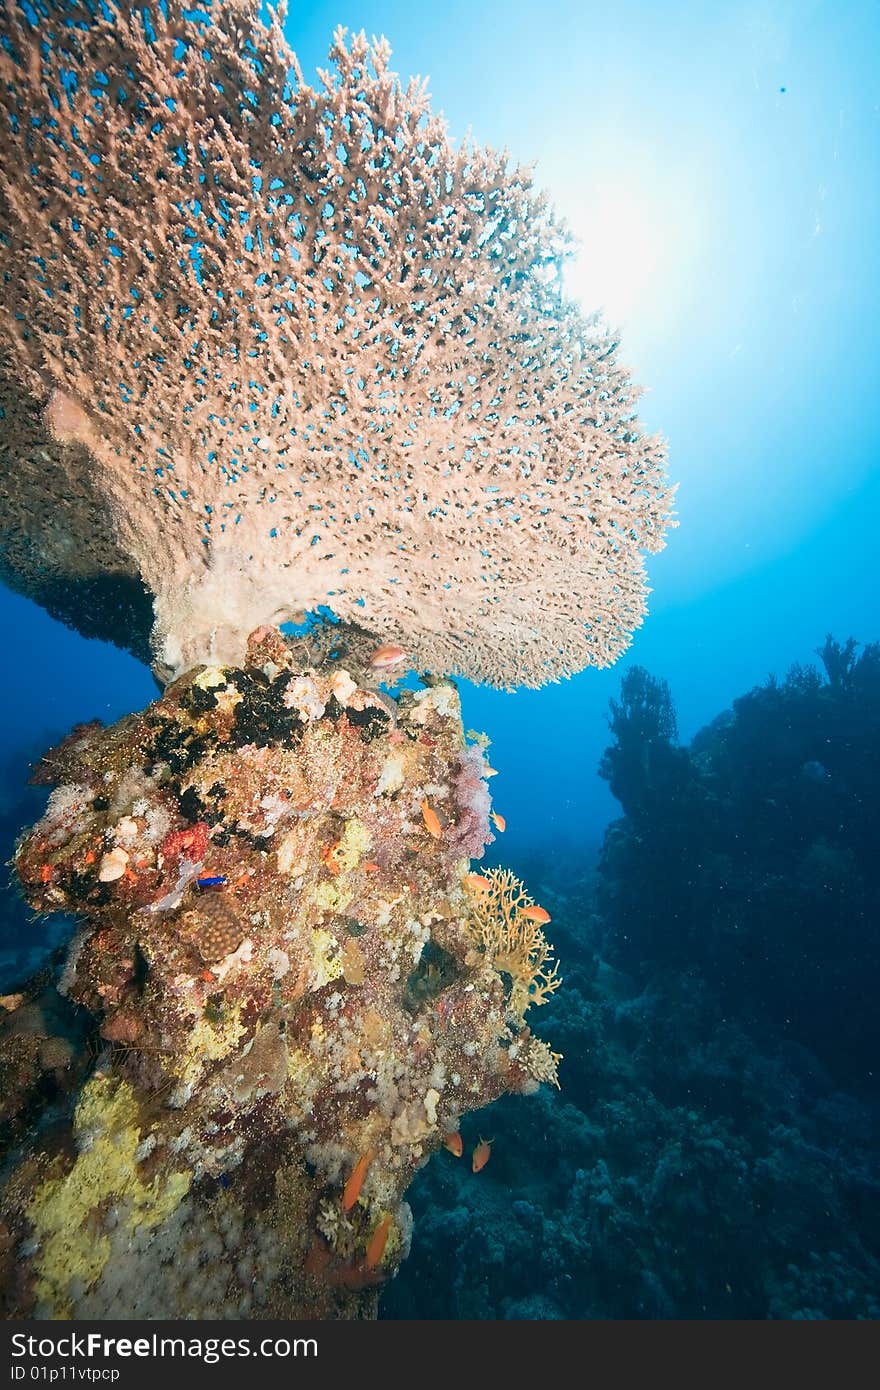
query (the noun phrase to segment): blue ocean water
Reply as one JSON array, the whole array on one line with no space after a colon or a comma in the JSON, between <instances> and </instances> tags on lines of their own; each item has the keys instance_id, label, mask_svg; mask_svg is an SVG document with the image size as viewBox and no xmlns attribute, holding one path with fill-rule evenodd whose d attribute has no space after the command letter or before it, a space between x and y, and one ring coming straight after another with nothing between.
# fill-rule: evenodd
<instances>
[{"instance_id":1,"label":"blue ocean water","mask_svg":"<svg viewBox=\"0 0 880 1390\"><path fill-rule=\"evenodd\" d=\"M318 66L337 22L389 35L399 71L430 74L433 97L453 127L530 160L585 246L570 289L622 326L624 359L649 389L640 410L648 426L667 435L680 525L650 564L650 614L620 663L537 692L462 688L465 724L490 736L494 800L508 822L487 860L513 867L550 911L565 984L540 1017L541 1031L564 1055L560 1090L502 1102L465 1128L466 1144L494 1135L492 1160L477 1177L445 1153L435 1157L410 1192L417 1225L412 1255L382 1302L387 1317L876 1316L880 1249L876 999L880 686L872 645L880 636L875 534L880 502L879 292L874 260L880 237L880 18L875 4L761 3L584 6L558 0L534 8L452 3L431 10L373 0L357 5L314 4L287 24L305 70ZM4 662L0 812L4 859L45 794L24 786L29 762L83 719L112 721L154 697L150 671L118 649L74 635L22 597L3 591L0 606ZM0 964L6 985L44 953L47 925L32 922L11 887L2 899ZM678 736L608 727L609 703L644 670L654 711L673 700ZM816 656L828 633L859 643L840 667ZM606 748L632 754L637 773L599 776Z\"/></svg>"}]
</instances>

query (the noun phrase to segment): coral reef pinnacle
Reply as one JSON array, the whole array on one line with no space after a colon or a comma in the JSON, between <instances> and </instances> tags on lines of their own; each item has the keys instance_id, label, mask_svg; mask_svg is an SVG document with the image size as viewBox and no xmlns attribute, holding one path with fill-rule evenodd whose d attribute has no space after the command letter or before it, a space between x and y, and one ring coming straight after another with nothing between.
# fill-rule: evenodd
<instances>
[{"instance_id":1,"label":"coral reef pinnacle","mask_svg":"<svg viewBox=\"0 0 880 1390\"><path fill-rule=\"evenodd\" d=\"M360 1316L374 1311L377 1291L407 1252L410 1223L404 1193L415 1171L458 1130L460 1117L507 1092L525 1092L556 1078L556 1056L524 1026L527 999L508 962L476 949L470 864L492 838L483 750L465 740L456 690L445 682L382 699L333 664L303 669L276 630L254 633L244 667L199 667L173 684L155 704L111 727L81 726L37 767L36 780L55 783L44 818L19 843L15 866L30 902L41 912L67 911L82 919L59 982L61 1004L91 1019L93 1065L50 1130L40 1126L13 1159L2 1205L12 1313L37 1316ZM439 833L428 833L421 807L433 807Z\"/></svg>"}]
</instances>

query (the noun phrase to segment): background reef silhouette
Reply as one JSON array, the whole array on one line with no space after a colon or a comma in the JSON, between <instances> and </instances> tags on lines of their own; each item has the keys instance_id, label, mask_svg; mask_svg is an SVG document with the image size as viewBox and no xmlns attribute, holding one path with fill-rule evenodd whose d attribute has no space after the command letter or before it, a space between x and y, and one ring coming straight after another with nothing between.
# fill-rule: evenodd
<instances>
[{"instance_id":1,"label":"background reef silhouette","mask_svg":"<svg viewBox=\"0 0 880 1390\"><path fill-rule=\"evenodd\" d=\"M667 684L636 667L627 672L609 718L613 738L601 766L626 814L608 828L594 878L535 863L531 880L553 912L556 940L566 961L566 986L546 1008L546 1026L564 1054L561 1097L535 1096L530 1115L501 1101L479 1118L479 1128L496 1136L492 1165L475 1179L441 1155L411 1188L416 1231L410 1260L385 1296L385 1317L673 1317L876 1318L880 1313L880 1175L876 1075L880 965L876 934L880 878L874 840L880 805L880 645L827 640L820 650L821 668L801 666L748 692L683 747L676 743L673 700Z\"/></svg>"}]
</instances>

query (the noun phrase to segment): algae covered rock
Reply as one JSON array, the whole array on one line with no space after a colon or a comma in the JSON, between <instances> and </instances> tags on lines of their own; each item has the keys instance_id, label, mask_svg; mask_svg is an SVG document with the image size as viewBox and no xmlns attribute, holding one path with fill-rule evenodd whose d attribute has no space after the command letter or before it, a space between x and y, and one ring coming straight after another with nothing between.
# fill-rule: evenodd
<instances>
[{"instance_id":1,"label":"algae covered rock","mask_svg":"<svg viewBox=\"0 0 880 1390\"><path fill-rule=\"evenodd\" d=\"M468 868L491 838L484 752L464 737L456 689L446 682L390 699L331 661L298 670L295 645L264 629L253 638L243 667L200 667L172 685L157 703L109 728L82 726L40 764L37 779L56 783L44 818L19 844L15 867L34 908L75 914L82 924L67 955L56 996L92 1029L85 1079L41 1111L7 1161L3 1246L14 1263L8 1312L43 1317L370 1316L382 1283L407 1253L411 1222L403 1196L414 1173L457 1130L461 1114L555 1077L556 1056L528 1033L508 966L477 944L479 877Z\"/></svg>"}]
</instances>

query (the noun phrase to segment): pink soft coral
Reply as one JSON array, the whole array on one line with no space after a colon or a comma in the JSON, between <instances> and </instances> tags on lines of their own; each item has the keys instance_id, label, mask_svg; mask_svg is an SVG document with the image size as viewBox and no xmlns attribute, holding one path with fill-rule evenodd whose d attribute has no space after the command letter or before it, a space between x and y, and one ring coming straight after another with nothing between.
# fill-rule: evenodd
<instances>
[{"instance_id":1,"label":"pink soft coral","mask_svg":"<svg viewBox=\"0 0 880 1390\"><path fill-rule=\"evenodd\" d=\"M482 858L485 848L496 839L489 826L491 799L487 783L490 772L483 748L476 744L469 744L459 758L453 773L452 782L458 807L458 814L455 826L449 831L449 842L467 858Z\"/></svg>"}]
</instances>

